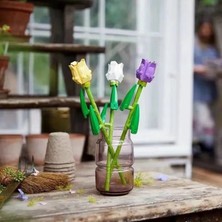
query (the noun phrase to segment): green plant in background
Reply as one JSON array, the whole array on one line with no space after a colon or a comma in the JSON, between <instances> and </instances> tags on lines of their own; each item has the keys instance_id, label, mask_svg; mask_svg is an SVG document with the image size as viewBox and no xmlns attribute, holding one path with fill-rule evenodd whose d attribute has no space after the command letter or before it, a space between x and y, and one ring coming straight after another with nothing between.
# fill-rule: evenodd
<instances>
[{"instance_id":1,"label":"green plant in background","mask_svg":"<svg viewBox=\"0 0 222 222\"><path fill-rule=\"evenodd\" d=\"M218 0L202 0L202 4L206 6L210 6L215 5L220 1Z\"/></svg>"},{"instance_id":2,"label":"green plant in background","mask_svg":"<svg viewBox=\"0 0 222 222\"><path fill-rule=\"evenodd\" d=\"M0 26L0 41L5 39L5 37L7 37L10 33L10 27L8 25L4 24L5 25ZM0 42L0 55L6 55L8 50L8 43L6 42Z\"/></svg>"},{"instance_id":3,"label":"green plant in background","mask_svg":"<svg viewBox=\"0 0 222 222\"><path fill-rule=\"evenodd\" d=\"M105 23L106 21L106 27L115 28L128 29L135 30L136 28L136 23L137 19L136 18L136 14L134 13L136 6L136 1L132 0L120 0L122 1L116 0L108 0L110 1L106 1L106 18Z\"/></svg>"},{"instance_id":4,"label":"green plant in background","mask_svg":"<svg viewBox=\"0 0 222 222\"><path fill-rule=\"evenodd\" d=\"M1 26L0 29L0 33L1 35L4 34L10 33L10 26L9 26L5 24Z\"/></svg>"},{"instance_id":5,"label":"green plant in background","mask_svg":"<svg viewBox=\"0 0 222 222\"><path fill-rule=\"evenodd\" d=\"M19 182L23 181L24 180L26 176L25 176L24 172L23 172L19 170L15 170L15 169L10 167L6 167L4 170L5 175L11 177L14 181Z\"/></svg>"},{"instance_id":6,"label":"green plant in background","mask_svg":"<svg viewBox=\"0 0 222 222\"><path fill-rule=\"evenodd\" d=\"M0 195L1 193L6 187L4 185L0 184Z\"/></svg>"},{"instance_id":7,"label":"green plant in background","mask_svg":"<svg viewBox=\"0 0 222 222\"><path fill-rule=\"evenodd\" d=\"M7 55L8 47L8 43L0 43L0 55Z\"/></svg>"}]
</instances>

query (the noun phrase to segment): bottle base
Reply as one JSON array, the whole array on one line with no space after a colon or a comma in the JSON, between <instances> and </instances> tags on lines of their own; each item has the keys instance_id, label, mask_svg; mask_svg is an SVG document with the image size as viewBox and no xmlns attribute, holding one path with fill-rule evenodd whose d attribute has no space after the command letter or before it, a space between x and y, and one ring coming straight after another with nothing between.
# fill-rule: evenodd
<instances>
[{"instance_id":1,"label":"bottle base","mask_svg":"<svg viewBox=\"0 0 222 222\"><path fill-rule=\"evenodd\" d=\"M130 192L133 188L129 189L131 190L119 191L120 190L114 191L110 191L98 190L97 188L97 190L101 195L110 196L121 196L129 194Z\"/></svg>"},{"instance_id":2,"label":"bottle base","mask_svg":"<svg viewBox=\"0 0 222 222\"><path fill-rule=\"evenodd\" d=\"M102 168L98 167L97 166L95 174L96 173L95 177L96 181L96 188L99 193L100 191L100 194L110 196L119 196L128 194L133 188L134 180L134 171L132 167L122 167L121 170L114 169L110 180L110 185L108 190L105 189L106 173L106 168ZM125 181L121 180L121 179L120 174L124 180Z\"/></svg>"}]
</instances>

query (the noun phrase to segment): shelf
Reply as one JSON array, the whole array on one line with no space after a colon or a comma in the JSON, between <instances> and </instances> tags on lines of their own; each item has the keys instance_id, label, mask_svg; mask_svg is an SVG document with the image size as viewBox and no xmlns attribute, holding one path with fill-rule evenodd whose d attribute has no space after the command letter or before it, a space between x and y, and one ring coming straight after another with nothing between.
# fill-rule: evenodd
<instances>
[{"instance_id":1,"label":"shelf","mask_svg":"<svg viewBox=\"0 0 222 222\"><path fill-rule=\"evenodd\" d=\"M59 107L63 107L80 108L80 101L78 97L59 97L39 96L26 96L10 95L5 99L0 99L0 109L31 109ZM109 101L106 99L97 99L96 102L98 106L104 106L104 104Z\"/></svg>"},{"instance_id":2,"label":"shelf","mask_svg":"<svg viewBox=\"0 0 222 222\"><path fill-rule=\"evenodd\" d=\"M76 7L74 8L81 9L90 8L92 6L93 2L92 0L52 0L28 0L28 2L32 3L36 6L43 6L56 8L63 7L66 5L71 5Z\"/></svg>"},{"instance_id":3,"label":"shelf","mask_svg":"<svg viewBox=\"0 0 222 222\"><path fill-rule=\"evenodd\" d=\"M90 46L73 44L53 43L32 43L34 44L26 43L11 43L10 42L8 51L16 51L31 52L54 53L73 54L71 53L77 54L96 53L104 53L105 51L105 47L95 46Z\"/></svg>"}]
</instances>

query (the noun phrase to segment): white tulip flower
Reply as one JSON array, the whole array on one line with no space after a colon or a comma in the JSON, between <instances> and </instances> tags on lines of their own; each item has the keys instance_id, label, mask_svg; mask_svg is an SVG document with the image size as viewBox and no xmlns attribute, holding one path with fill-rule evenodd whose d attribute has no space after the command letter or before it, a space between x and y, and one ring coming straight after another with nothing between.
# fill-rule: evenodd
<instances>
[{"instance_id":1,"label":"white tulip flower","mask_svg":"<svg viewBox=\"0 0 222 222\"><path fill-rule=\"evenodd\" d=\"M119 81L117 82L121 83L124 77L123 72L123 68L124 64L122 63L119 64L115 61L111 61L109 65L108 63L108 71L106 75L107 80L110 81Z\"/></svg>"}]
</instances>

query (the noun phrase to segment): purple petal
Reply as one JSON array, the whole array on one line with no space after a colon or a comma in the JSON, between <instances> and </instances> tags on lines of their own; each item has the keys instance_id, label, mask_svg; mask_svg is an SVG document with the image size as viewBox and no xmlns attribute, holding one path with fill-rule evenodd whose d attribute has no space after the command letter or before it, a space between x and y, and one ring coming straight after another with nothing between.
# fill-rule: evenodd
<instances>
[{"instance_id":1,"label":"purple petal","mask_svg":"<svg viewBox=\"0 0 222 222\"><path fill-rule=\"evenodd\" d=\"M155 179L161 181L167 181L168 180L168 176L163 174L161 174L157 176L156 175Z\"/></svg>"},{"instance_id":2,"label":"purple petal","mask_svg":"<svg viewBox=\"0 0 222 222\"><path fill-rule=\"evenodd\" d=\"M28 200L28 196L26 196L24 192L20 189L18 189L19 193L20 194L16 197L19 199L25 201L23 200Z\"/></svg>"},{"instance_id":3,"label":"purple petal","mask_svg":"<svg viewBox=\"0 0 222 222\"><path fill-rule=\"evenodd\" d=\"M147 60L144 59L143 58L139 67L136 71L136 77L140 80L146 82L151 82L153 80L156 67L156 63L155 62L151 62Z\"/></svg>"}]
</instances>

